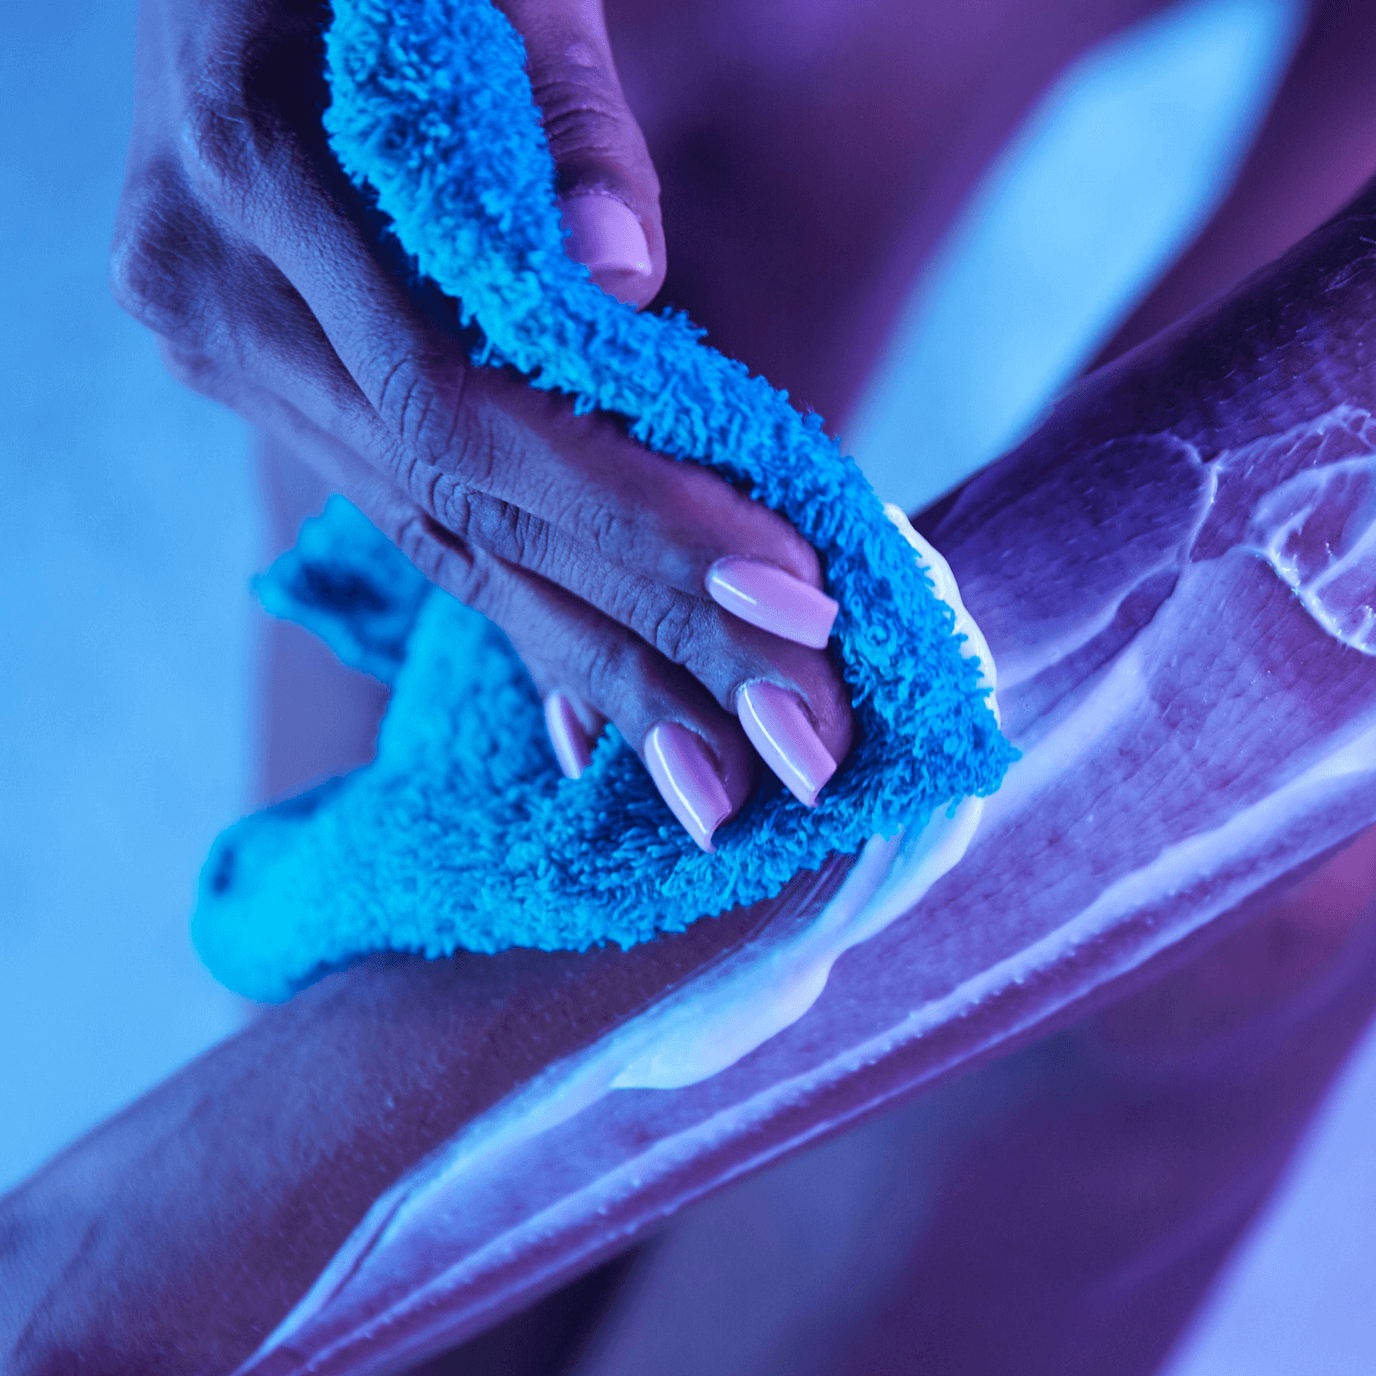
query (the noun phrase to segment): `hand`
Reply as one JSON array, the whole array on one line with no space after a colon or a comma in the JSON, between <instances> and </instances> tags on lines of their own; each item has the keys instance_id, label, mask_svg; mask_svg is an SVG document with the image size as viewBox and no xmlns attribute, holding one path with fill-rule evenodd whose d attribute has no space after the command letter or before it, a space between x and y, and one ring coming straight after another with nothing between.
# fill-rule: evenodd
<instances>
[{"instance_id":1,"label":"hand","mask_svg":"<svg viewBox=\"0 0 1376 1376\"><path fill-rule=\"evenodd\" d=\"M541 691L560 762L569 774L585 765L593 736L610 719L639 752L672 809L702 847L751 792L760 754L797 795L811 804L851 744L848 694L823 648L836 606L821 592L817 554L785 521L705 470L645 451L606 415L575 416L569 401L533 390L512 373L472 366L453 303L411 277L372 211L335 164L321 131L324 9L305 0L147 0L141 12L135 124L112 264L117 299L161 337L164 359L179 377L284 439L365 512L434 581L504 629ZM621 96L598 0L506 0L501 6L526 38L533 87L544 113L574 251L606 290L641 305L659 289L665 266L656 177L639 130Z\"/></svg>"}]
</instances>

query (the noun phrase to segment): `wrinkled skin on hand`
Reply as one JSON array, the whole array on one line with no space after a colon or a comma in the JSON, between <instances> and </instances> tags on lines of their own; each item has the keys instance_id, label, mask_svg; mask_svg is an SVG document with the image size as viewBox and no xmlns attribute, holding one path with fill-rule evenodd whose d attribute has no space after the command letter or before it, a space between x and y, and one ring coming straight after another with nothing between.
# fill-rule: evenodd
<instances>
[{"instance_id":1,"label":"wrinkled skin on hand","mask_svg":"<svg viewBox=\"0 0 1376 1376\"><path fill-rule=\"evenodd\" d=\"M705 592L706 572L717 559L747 555L820 587L818 556L788 524L703 469L647 452L607 416L574 416L570 402L528 389L518 376L469 363L474 339L459 329L454 303L416 283L362 196L346 182L324 143L321 38L327 10L306 0L147 0L141 12L135 125L112 265L117 299L158 334L173 373L288 443L384 530L430 578L504 628L543 695L559 688L572 696L586 730L612 721L638 750L657 722L677 722L698 735L735 811L751 791L759 761L735 718L736 690L751 680L774 681L797 695L832 758L848 751L852 720L840 676L826 653L768 634L721 611ZM524 35L566 206L590 195L610 196L635 211L650 249L651 272L638 288L639 300L654 295L666 267L656 179L639 130L622 97L598 4L572 0L554 6L510 0L503 7Z\"/></svg>"},{"instance_id":2,"label":"wrinkled skin on hand","mask_svg":"<svg viewBox=\"0 0 1376 1376\"><path fill-rule=\"evenodd\" d=\"M475 1170L403 1174L427 1152L500 1122L538 1115L617 1028L666 997L708 988L726 952L767 949L771 928L814 911L827 886L803 881L779 901L625 953L378 962L327 981L207 1057L57 1161L5 1204L7 1236L23 1240L5 1289L15 1370L52 1371L78 1351L98 1369L232 1370L307 1290L380 1194L384 1199L339 1283L317 1293L290 1340L255 1370L354 1370L364 1358L393 1370L492 1322L737 1173L822 1134L1154 974L1173 946L1242 919L1251 901L1336 849L1376 819L1376 661L1366 649L1376 394L1368 362L1376 326L1376 198L1369 197L1224 302L1081 385L1029 442L923 519L951 563L1004 671L1005 720L1024 753L967 854L911 913L840 960L821 999L801 1021L716 1077L679 1091L616 1092ZM1149 1002L1096 1030L1101 1046L1171 1056ZM1290 1065L1307 1095L1333 1061ZM1296 1131L1293 1096L1259 1130ZM392 1232L376 1222L402 1200L419 1207ZM1053 1124L1044 1150L1067 1149ZM1275 1138L1249 1147L1273 1160Z\"/></svg>"}]
</instances>

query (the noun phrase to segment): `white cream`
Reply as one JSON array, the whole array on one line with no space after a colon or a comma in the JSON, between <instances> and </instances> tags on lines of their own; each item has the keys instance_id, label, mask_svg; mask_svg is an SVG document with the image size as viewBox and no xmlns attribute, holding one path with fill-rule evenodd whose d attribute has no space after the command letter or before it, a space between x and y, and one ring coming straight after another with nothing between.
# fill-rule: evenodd
<instances>
[{"instance_id":1,"label":"white cream","mask_svg":"<svg viewBox=\"0 0 1376 1376\"><path fill-rule=\"evenodd\" d=\"M916 553L920 564L926 569L931 580L935 596L951 608L955 617L954 632L965 636L961 653L966 658L976 658L982 667L980 686L989 690L988 701L997 721L999 713L996 697L997 673L992 654L983 633L964 605L954 576L945 558L923 537L914 529L902 509L893 503L884 503L884 513Z\"/></svg>"},{"instance_id":2,"label":"white cream","mask_svg":"<svg viewBox=\"0 0 1376 1376\"><path fill-rule=\"evenodd\" d=\"M836 893L816 918L751 942L609 1035L588 1052L547 1071L403 1179L379 1199L301 1301L239 1371L245 1373L311 1323L365 1263L441 1207L444 1197L477 1169L578 1114L616 1089L679 1089L720 1073L800 1019L821 995L836 959L910 911L964 856L984 814L984 799L967 797L948 813L944 808L914 834L871 838ZM961 600L954 578L944 558L913 529L901 509L889 504L884 509L930 575L936 596L952 608L964 656L978 658L996 719L995 666L984 637Z\"/></svg>"},{"instance_id":3,"label":"white cream","mask_svg":"<svg viewBox=\"0 0 1376 1376\"><path fill-rule=\"evenodd\" d=\"M746 951L704 988L695 982L642 1017L624 1063L610 1081L611 1088L673 1089L696 1083L724 1070L799 1019L821 995L836 959L853 946L873 936L915 905L965 854L983 812L983 799L973 798L964 800L949 818L943 811L910 838L871 838L842 886L815 920L781 942L765 942L761 951Z\"/></svg>"},{"instance_id":4,"label":"white cream","mask_svg":"<svg viewBox=\"0 0 1376 1376\"><path fill-rule=\"evenodd\" d=\"M971 798L961 802L950 817L941 812L912 837L871 838L839 891L814 921L782 939L764 940L723 963L708 981L695 980L678 995L661 1002L625 1030L624 1061L611 1077L610 1088L680 1088L719 1073L802 1017L822 993L835 960L854 945L874 935L911 908L962 858L982 817L983 799ZM886 503L885 514L906 539L929 574L935 595L953 609L956 633L965 635L961 653L978 659L996 718L994 663L984 637L963 603L948 563L915 531L899 507Z\"/></svg>"},{"instance_id":5,"label":"white cream","mask_svg":"<svg viewBox=\"0 0 1376 1376\"><path fill-rule=\"evenodd\" d=\"M1361 493L1363 506L1376 502L1376 456L1368 454L1297 474L1261 501L1253 520L1254 549L1298 597L1315 621L1332 637L1366 655L1376 655L1376 521L1360 522L1360 511L1351 514L1359 531L1356 538L1336 549L1327 544L1327 557L1321 567L1303 571L1295 545L1302 547L1305 527L1312 519L1324 520L1326 504L1336 503L1347 509L1355 493Z\"/></svg>"},{"instance_id":6,"label":"white cream","mask_svg":"<svg viewBox=\"0 0 1376 1376\"><path fill-rule=\"evenodd\" d=\"M1095 972L1098 980L1129 970L1312 855L1324 838L1296 838L1295 824L1376 771L1376 714L1365 714L1298 775L1214 827L1182 837L1113 881L1051 931L915 1008L902 1020L784 1080L774 1080L587 1179L580 1187L398 1294L389 1306L370 1307L369 1287L404 1265L409 1244L424 1245L452 1209L462 1211L488 1167L501 1171L501 1158L621 1088L671 1088L689 1085L722 1071L800 1018L821 993L837 957L911 909L939 878L959 863L984 813L996 835L1036 802L1036 795L1068 770L1083 769L1113 724L1141 704L1146 680L1143 645L1133 644L1079 700L1066 719L1035 744L988 806L970 799L911 838L872 839L820 916L751 943L588 1050L550 1069L461 1134L381 1197L305 1297L240 1372L297 1341L314 1369L333 1353L352 1352L391 1321L417 1313L485 1273L496 1257L537 1245L567 1219L581 1217L661 1177L723 1137L742 1137L801 1095L844 1080L899 1045L912 1041L1065 961L1076 948L1094 945L1131 915L1171 906L1196 883L1210 886L1184 920L1159 921ZM1333 474L1317 473L1258 501L1251 553L1266 559L1320 624L1344 643L1371 654L1370 625L1339 618L1322 595L1332 580L1375 554L1365 534L1335 560L1343 567L1303 577L1287 548L1287 537L1315 508ZM977 628L964 610L946 564L893 508L888 513L930 571L936 592L953 607L968 653L978 654L992 688L994 668ZM331 1341L312 1328L337 1302L345 1313L359 1303L357 1325ZM1002 1039L1035 1022L1046 1011L1038 1002L1024 1017L998 1021L988 1035ZM1350 461L1354 470L1374 461L1367 456Z\"/></svg>"},{"instance_id":7,"label":"white cream","mask_svg":"<svg viewBox=\"0 0 1376 1376\"><path fill-rule=\"evenodd\" d=\"M680 1088L719 1073L798 1020L820 996L835 960L848 949L874 935L917 904L930 888L963 857L983 813L983 799L967 798L948 816L941 811L913 836L871 837L842 887L813 922L781 941L768 941L728 962L706 989L696 980L678 997L664 1001L637 1021L636 1049L611 1081L611 1088ZM961 654L978 659L996 718L996 669L985 638L963 603L946 559L913 529L900 507L886 503L885 514L912 547L929 574L935 595L953 609L956 633L965 635Z\"/></svg>"}]
</instances>

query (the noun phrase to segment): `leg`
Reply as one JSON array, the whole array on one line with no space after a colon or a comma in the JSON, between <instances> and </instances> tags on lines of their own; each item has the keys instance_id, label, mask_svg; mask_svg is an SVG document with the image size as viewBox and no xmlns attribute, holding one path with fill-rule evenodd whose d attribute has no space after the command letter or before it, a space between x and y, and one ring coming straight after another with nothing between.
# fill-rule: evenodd
<instances>
[{"instance_id":1,"label":"leg","mask_svg":"<svg viewBox=\"0 0 1376 1376\"><path fill-rule=\"evenodd\" d=\"M349 771L371 760L388 693L385 687L369 677L344 667L316 637L292 623L265 618L261 624L258 658L259 708L256 798L263 803L280 800L321 779ZM264 523L265 564L294 543L302 521L320 511L331 492L324 482L279 440L261 433L255 446Z\"/></svg>"},{"instance_id":2,"label":"leg","mask_svg":"<svg viewBox=\"0 0 1376 1376\"><path fill-rule=\"evenodd\" d=\"M622 1376L651 1369L666 1376L887 1375L981 1376L1003 1371L1064 1376L1144 1376L1157 1368L1282 1172L1307 1121L1371 1014L1376 997L1376 833L1370 832L1245 924L1101 1012L748 1181L691 1212L647 1253L577 1376Z\"/></svg>"}]
</instances>

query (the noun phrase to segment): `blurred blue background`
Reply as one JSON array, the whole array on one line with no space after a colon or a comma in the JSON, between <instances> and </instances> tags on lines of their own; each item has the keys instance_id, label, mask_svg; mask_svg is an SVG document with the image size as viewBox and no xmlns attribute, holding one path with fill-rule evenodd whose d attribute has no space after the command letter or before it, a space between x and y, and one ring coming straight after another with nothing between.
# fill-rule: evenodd
<instances>
[{"instance_id":1,"label":"blurred blue background","mask_svg":"<svg viewBox=\"0 0 1376 1376\"><path fill-rule=\"evenodd\" d=\"M108 292L106 262L130 121L134 7L128 0L80 0L64 6L7 5L0 12L0 194L5 209L0 227L0 590L0 774L0 916L7 948L0 969L0 1185L8 1184L75 1135L235 1028L242 1008L200 969L187 939L187 919L197 870L216 831L245 807L250 669L248 577L256 559L246 428L231 415L183 390L162 374L152 338L117 309Z\"/></svg>"},{"instance_id":2,"label":"blurred blue background","mask_svg":"<svg viewBox=\"0 0 1376 1376\"><path fill-rule=\"evenodd\" d=\"M214 834L247 807L253 657L249 577L258 559L246 431L239 421L163 377L152 340L113 306L106 287L106 259L130 118L133 0L77 0L60 8L9 4L0 14L0 205L0 315L0 882L0 1188L241 1024L244 1008L200 970L186 934L196 873ZM910 302L846 438L885 495L914 508L1016 439L1089 358L1225 191L1287 60L1302 16L1297 0L1192 0L1083 60L1055 87L993 170ZM1283 1191L1238 1257L1172 1366L1172 1376L1317 1372L1338 1376L1376 1371L1376 1040L1368 1039L1327 1106Z\"/></svg>"}]
</instances>

